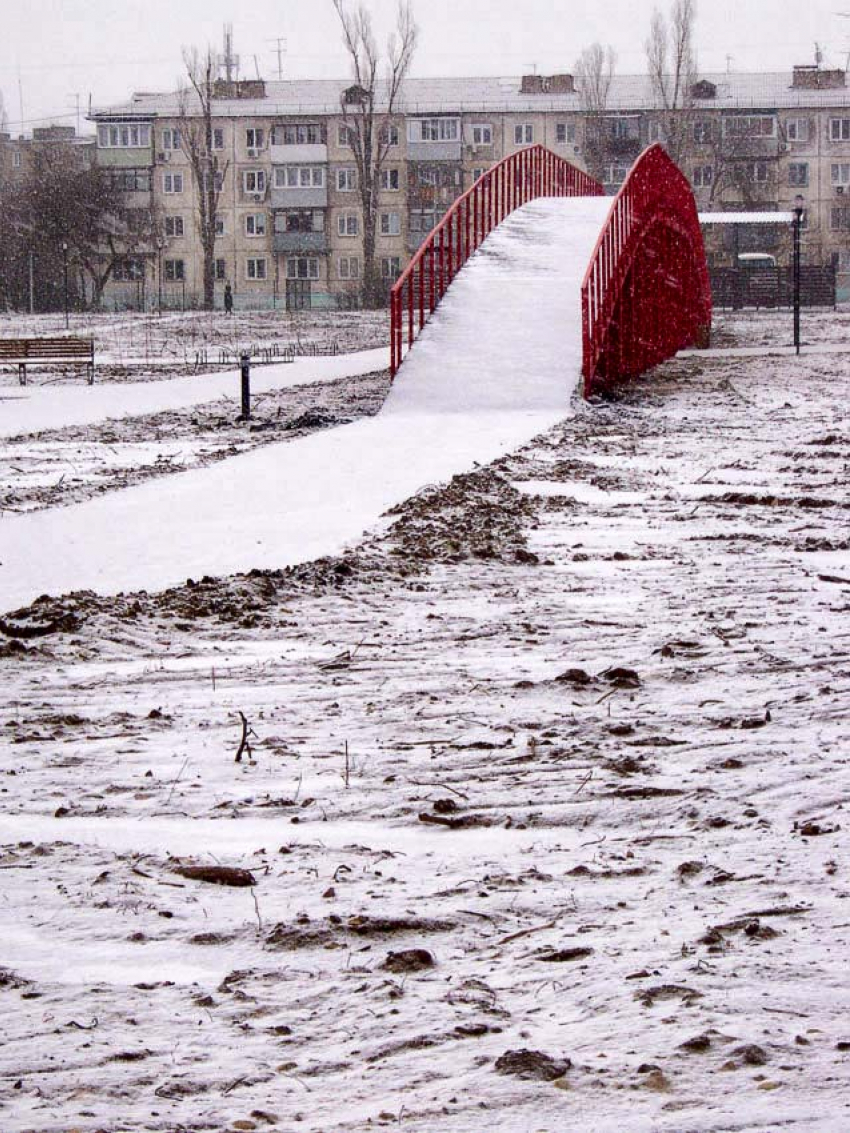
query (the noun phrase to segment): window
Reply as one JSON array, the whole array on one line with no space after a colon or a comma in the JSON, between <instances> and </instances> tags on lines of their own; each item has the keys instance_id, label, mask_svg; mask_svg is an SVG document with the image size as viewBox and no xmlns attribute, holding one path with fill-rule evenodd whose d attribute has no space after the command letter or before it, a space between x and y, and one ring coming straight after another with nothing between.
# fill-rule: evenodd
<instances>
[{"instance_id":1,"label":"window","mask_svg":"<svg viewBox=\"0 0 850 1133\"><path fill-rule=\"evenodd\" d=\"M143 280L145 276L144 265L142 261L135 259L117 260L114 266L112 275L115 282L135 282Z\"/></svg>"},{"instance_id":2,"label":"window","mask_svg":"<svg viewBox=\"0 0 850 1133\"><path fill-rule=\"evenodd\" d=\"M183 194L183 173L171 172L163 173L163 192L168 195L175 194Z\"/></svg>"},{"instance_id":3,"label":"window","mask_svg":"<svg viewBox=\"0 0 850 1133\"><path fill-rule=\"evenodd\" d=\"M181 282L185 281L185 267L184 260L180 259L166 259L164 263L165 271L165 280L168 282Z\"/></svg>"},{"instance_id":4,"label":"window","mask_svg":"<svg viewBox=\"0 0 850 1133\"><path fill-rule=\"evenodd\" d=\"M266 234L266 217L263 212L258 214L247 214L245 217L245 234L252 237L263 236Z\"/></svg>"},{"instance_id":5,"label":"window","mask_svg":"<svg viewBox=\"0 0 850 1133\"><path fill-rule=\"evenodd\" d=\"M379 136L379 143L383 146L399 146L399 128L395 125L386 125L381 128Z\"/></svg>"},{"instance_id":6,"label":"window","mask_svg":"<svg viewBox=\"0 0 850 1133\"><path fill-rule=\"evenodd\" d=\"M560 122L556 124L556 143L561 144L574 143L576 135L575 123Z\"/></svg>"},{"instance_id":7,"label":"window","mask_svg":"<svg viewBox=\"0 0 850 1133\"><path fill-rule=\"evenodd\" d=\"M338 225L338 233L340 237L356 237L359 232L359 219L357 213L342 213L337 217Z\"/></svg>"},{"instance_id":8,"label":"window","mask_svg":"<svg viewBox=\"0 0 850 1133\"><path fill-rule=\"evenodd\" d=\"M639 140L640 134L640 127L639 120L635 117L631 117L621 116L610 119L610 135L613 140L618 141L630 141Z\"/></svg>"},{"instance_id":9,"label":"window","mask_svg":"<svg viewBox=\"0 0 850 1133\"><path fill-rule=\"evenodd\" d=\"M390 281L395 281L401 273L401 262L399 257L383 257L381 260L381 273L382 279Z\"/></svg>"},{"instance_id":10,"label":"window","mask_svg":"<svg viewBox=\"0 0 850 1133\"><path fill-rule=\"evenodd\" d=\"M516 145L525 145L532 144L534 139L534 129L533 124L527 123L514 125L514 141Z\"/></svg>"},{"instance_id":11,"label":"window","mask_svg":"<svg viewBox=\"0 0 850 1133\"><path fill-rule=\"evenodd\" d=\"M247 280L260 281L267 279L267 260L264 258L248 258L246 261L246 276Z\"/></svg>"},{"instance_id":12,"label":"window","mask_svg":"<svg viewBox=\"0 0 850 1133\"><path fill-rule=\"evenodd\" d=\"M258 194L264 194L266 187L266 175L264 170L248 170L243 173L243 185L245 193Z\"/></svg>"},{"instance_id":13,"label":"window","mask_svg":"<svg viewBox=\"0 0 850 1133\"><path fill-rule=\"evenodd\" d=\"M382 212L380 215L380 233L384 236L397 236L401 234L400 214L397 212Z\"/></svg>"},{"instance_id":14,"label":"window","mask_svg":"<svg viewBox=\"0 0 850 1133\"><path fill-rule=\"evenodd\" d=\"M254 149L258 150L262 149L264 145L265 135L264 129L260 128L246 128L246 147L249 149Z\"/></svg>"},{"instance_id":15,"label":"window","mask_svg":"<svg viewBox=\"0 0 850 1133\"><path fill-rule=\"evenodd\" d=\"M418 209L411 209L409 214L408 223L409 232L412 234L419 233L426 233L432 230L440 218L442 214L436 210Z\"/></svg>"},{"instance_id":16,"label":"window","mask_svg":"<svg viewBox=\"0 0 850 1133\"><path fill-rule=\"evenodd\" d=\"M625 179L629 171L629 167L615 163L606 165L603 170L603 184L607 186L619 186Z\"/></svg>"},{"instance_id":17,"label":"window","mask_svg":"<svg viewBox=\"0 0 850 1133\"><path fill-rule=\"evenodd\" d=\"M769 167L767 162L747 162L737 163L734 167L734 173L735 179L738 184L763 184L769 181Z\"/></svg>"},{"instance_id":18,"label":"window","mask_svg":"<svg viewBox=\"0 0 850 1133\"><path fill-rule=\"evenodd\" d=\"M348 148L352 147L353 141L353 129L345 125L341 124L338 128L338 145L344 148Z\"/></svg>"},{"instance_id":19,"label":"window","mask_svg":"<svg viewBox=\"0 0 850 1133\"><path fill-rule=\"evenodd\" d=\"M807 142L809 137L809 123L807 118L793 118L787 120L785 124L786 137L788 142L797 143Z\"/></svg>"},{"instance_id":20,"label":"window","mask_svg":"<svg viewBox=\"0 0 850 1133\"><path fill-rule=\"evenodd\" d=\"M845 186L850 184L850 163L835 163L831 165L831 178L833 186Z\"/></svg>"},{"instance_id":21,"label":"window","mask_svg":"<svg viewBox=\"0 0 850 1133\"><path fill-rule=\"evenodd\" d=\"M340 257L338 264L338 272L340 280L354 280L359 279L360 273L360 260L356 257Z\"/></svg>"},{"instance_id":22,"label":"window","mask_svg":"<svg viewBox=\"0 0 850 1133\"><path fill-rule=\"evenodd\" d=\"M710 165L702 165L694 168L693 175L693 185L695 188L708 187L713 183L713 167Z\"/></svg>"},{"instance_id":23,"label":"window","mask_svg":"<svg viewBox=\"0 0 850 1133\"><path fill-rule=\"evenodd\" d=\"M165 236L173 238L184 237L184 217L177 215L165 216Z\"/></svg>"},{"instance_id":24,"label":"window","mask_svg":"<svg viewBox=\"0 0 850 1133\"><path fill-rule=\"evenodd\" d=\"M809 168L808 163L795 162L788 165L788 185L795 187L806 187L809 183Z\"/></svg>"},{"instance_id":25,"label":"window","mask_svg":"<svg viewBox=\"0 0 850 1133\"><path fill-rule=\"evenodd\" d=\"M161 133L162 150L167 151L179 150L181 145L180 131L175 128L164 128Z\"/></svg>"},{"instance_id":26,"label":"window","mask_svg":"<svg viewBox=\"0 0 850 1133\"><path fill-rule=\"evenodd\" d=\"M22 156L20 151L14 151L13 156L13 168L17 169L21 168L22 162Z\"/></svg>"},{"instance_id":27,"label":"window","mask_svg":"<svg viewBox=\"0 0 850 1133\"><path fill-rule=\"evenodd\" d=\"M426 119L411 119L408 123L408 140L412 142L448 142L460 140L460 121L456 118L428 118Z\"/></svg>"},{"instance_id":28,"label":"window","mask_svg":"<svg viewBox=\"0 0 850 1133\"><path fill-rule=\"evenodd\" d=\"M341 192L353 192L356 187L356 170L352 167L345 167L337 170L337 190Z\"/></svg>"},{"instance_id":29,"label":"window","mask_svg":"<svg viewBox=\"0 0 850 1133\"><path fill-rule=\"evenodd\" d=\"M319 261L314 257L289 257L286 262L286 279L315 280L319 279Z\"/></svg>"},{"instance_id":30,"label":"window","mask_svg":"<svg viewBox=\"0 0 850 1133\"><path fill-rule=\"evenodd\" d=\"M381 178L381 186L384 191L398 191L400 188L400 172L398 168L382 169Z\"/></svg>"},{"instance_id":31,"label":"window","mask_svg":"<svg viewBox=\"0 0 850 1133\"><path fill-rule=\"evenodd\" d=\"M324 144L324 138L321 126L317 124L291 124L275 126L272 131L272 144L277 146L284 145L315 145Z\"/></svg>"},{"instance_id":32,"label":"window","mask_svg":"<svg viewBox=\"0 0 850 1133\"><path fill-rule=\"evenodd\" d=\"M491 124L472 124L472 145L492 145L493 141L493 129Z\"/></svg>"},{"instance_id":33,"label":"window","mask_svg":"<svg viewBox=\"0 0 850 1133\"><path fill-rule=\"evenodd\" d=\"M837 231L846 231L850 230L850 206L831 207L830 225L831 229Z\"/></svg>"},{"instance_id":34,"label":"window","mask_svg":"<svg viewBox=\"0 0 850 1133\"><path fill-rule=\"evenodd\" d=\"M110 183L118 192L151 192L151 170L143 169L113 169L108 171Z\"/></svg>"},{"instance_id":35,"label":"window","mask_svg":"<svg viewBox=\"0 0 850 1133\"><path fill-rule=\"evenodd\" d=\"M830 140L835 141L845 141L850 140L850 118L832 118L830 121Z\"/></svg>"},{"instance_id":36,"label":"window","mask_svg":"<svg viewBox=\"0 0 850 1133\"><path fill-rule=\"evenodd\" d=\"M151 132L150 126L145 124L128 124L120 126L100 125L98 129L98 147L103 148L144 148L150 146Z\"/></svg>"},{"instance_id":37,"label":"window","mask_svg":"<svg viewBox=\"0 0 850 1133\"><path fill-rule=\"evenodd\" d=\"M325 171L323 166L306 166L289 165L275 167L275 185L279 188L323 188L325 183Z\"/></svg>"},{"instance_id":38,"label":"window","mask_svg":"<svg viewBox=\"0 0 850 1133\"><path fill-rule=\"evenodd\" d=\"M723 118L723 135L727 138L748 139L770 137L776 137L776 118L771 115L736 115Z\"/></svg>"},{"instance_id":39,"label":"window","mask_svg":"<svg viewBox=\"0 0 850 1133\"><path fill-rule=\"evenodd\" d=\"M274 227L276 232L314 232L319 233L324 232L324 211L320 209L311 210L307 209L291 209L284 212L275 213Z\"/></svg>"},{"instance_id":40,"label":"window","mask_svg":"<svg viewBox=\"0 0 850 1133\"><path fill-rule=\"evenodd\" d=\"M223 128L213 128L213 150L222 150L224 147L224 132Z\"/></svg>"},{"instance_id":41,"label":"window","mask_svg":"<svg viewBox=\"0 0 850 1133\"><path fill-rule=\"evenodd\" d=\"M696 144L707 144L711 142L711 125L710 121L704 120L700 120L693 123L693 139Z\"/></svg>"},{"instance_id":42,"label":"window","mask_svg":"<svg viewBox=\"0 0 850 1133\"><path fill-rule=\"evenodd\" d=\"M225 221L225 217L221 214L216 214L215 219L215 237L222 237L226 234Z\"/></svg>"},{"instance_id":43,"label":"window","mask_svg":"<svg viewBox=\"0 0 850 1133\"><path fill-rule=\"evenodd\" d=\"M479 179L487 170L486 166L472 169L472 181L473 183Z\"/></svg>"},{"instance_id":44,"label":"window","mask_svg":"<svg viewBox=\"0 0 850 1133\"><path fill-rule=\"evenodd\" d=\"M224 181L224 171L214 171L214 185L216 192L222 192ZM202 183L204 192L208 192L209 183L208 174L205 170L202 177Z\"/></svg>"},{"instance_id":45,"label":"window","mask_svg":"<svg viewBox=\"0 0 850 1133\"><path fill-rule=\"evenodd\" d=\"M215 280L222 283L226 278L226 262L224 258L217 258L215 261Z\"/></svg>"},{"instance_id":46,"label":"window","mask_svg":"<svg viewBox=\"0 0 850 1133\"><path fill-rule=\"evenodd\" d=\"M665 135L663 123L656 119L650 119L647 125L647 139L649 143L653 143L658 142L663 144L665 140Z\"/></svg>"}]
</instances>

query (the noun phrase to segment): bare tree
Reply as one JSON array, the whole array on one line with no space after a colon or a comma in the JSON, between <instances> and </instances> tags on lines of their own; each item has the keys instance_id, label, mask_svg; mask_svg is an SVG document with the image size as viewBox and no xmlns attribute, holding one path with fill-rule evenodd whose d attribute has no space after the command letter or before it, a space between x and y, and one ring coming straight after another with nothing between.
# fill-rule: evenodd
<instances>
[{"instance_id":1,"label":"bare tree","mask_svg":"<svg viewBox=\"0 0 850 1133\"><path fill-rule=\"evenodd\" d=\"M213 145L213 102L217 72L215 56L210 47L202 56L196 48L183 49L183 58L190 86L183 86L179 95L179 111L178 116L181 144L189 162L196 190L196 220L203 253L203 306L207 311L214 308L216 215L221 190L228 165L220 169Z\"/></svg>"},{"instance_id":2,"label":"bare tree","mask_svg":"<svg viewBox=\"0 0 850 1133\"><path fill-rule=\"evenodd\" d=\"M379 90L379 70L381 59L373 31L371 15L364 2L353 9L349 7L349 0L332 0L342 27L343 41L352 66L353 84L343 93L341 106L344 123L352 149L357 172L362 217L364 266L361 298L365 306L374 307L383 303L384 295L375 255L378 206L383 170L390 147L392 122L401 88L410 68L418 37L418 30L409 0L398 0L396 27L387 44L385 89Z\"/></svg>"},{"instance_id":3,"label":"bare tree","mask_svg":"<svg viewBox=\"0 0 850 1133\"><path fill-rule=\"evenodd\" d=\"M697 72L693 43L693 35L696 16L696 0L674 0L669 23L657 8L653 14L645 47L651 91L660 109L665 147L673 160L680 166L687 156L692 138L692 112L694 101L693 89L696 82Z\"/></svg>"},{"instance_id":4,"label":"bare tree","mask_svg":"<svg viewBox=\"0 0 850 1133\"><path fill-rule=\"evenodd\" d=\"M575 76L579 89L585 124L584 158L586 167L591 176L601 180L607 152L607 141L605 115L608 105L616 63L616 55L613 49L596 42L581 52L575 66Z\"/></svg>"}]
</instances>

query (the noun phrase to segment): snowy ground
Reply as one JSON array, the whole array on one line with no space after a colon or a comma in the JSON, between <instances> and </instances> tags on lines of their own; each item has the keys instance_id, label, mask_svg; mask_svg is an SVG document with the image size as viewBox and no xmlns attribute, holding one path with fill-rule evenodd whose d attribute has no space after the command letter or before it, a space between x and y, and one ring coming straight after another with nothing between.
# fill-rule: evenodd
<instances>
[{"instance_id":1,"label":"snowy ground","mask_svg":"<svg viewBox=\"0 0 850 1133\"><path fill-rule=\"evenodd\" d=\"M4 690L0 894L5 910L0 958L0 1129L14 1133L281 1130L525 1131L838 1133L850 1127L847 953L850 929L846 808L850 797L850 530L846 484L850 454L845 358L691 359L669 363L617 401L586 406L510 456L400 504L383 531L335 559L106 599L86 593L45 601L0 622L0 679ZM784 333L773 314L758 325L766 335ZM337 387L337 414L358 387ZM250 749L236 762L245 716Z\"/></svg>"}]
</instances>

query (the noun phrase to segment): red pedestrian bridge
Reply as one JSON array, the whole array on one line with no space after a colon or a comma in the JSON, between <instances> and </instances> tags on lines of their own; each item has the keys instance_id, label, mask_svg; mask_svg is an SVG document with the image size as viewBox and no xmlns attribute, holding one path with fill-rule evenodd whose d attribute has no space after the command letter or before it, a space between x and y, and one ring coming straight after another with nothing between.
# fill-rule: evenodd
<instances>
[{"instance_id":1,"label":"red pedestrian bridge","mask_svg":"<svg viewBox=\"0 0 850 1133\"><path fill-rule=\"evenodd\" d=\"M659 144L654 144L638 158L607 212L588 263L581 266L580 310L563 312L553 295L553 317L580 324L582 385L586 397L622 379L636 376L706 337L711 321L711 295L703 242L690 183ZM391 290L391 371L394 376L464 264L480 247L490 233L519 208L541 198L584 198L605 196L602 186L576 167L540 145L518 151L486 172L444 215Z\"/></svg>"}]
</instances>

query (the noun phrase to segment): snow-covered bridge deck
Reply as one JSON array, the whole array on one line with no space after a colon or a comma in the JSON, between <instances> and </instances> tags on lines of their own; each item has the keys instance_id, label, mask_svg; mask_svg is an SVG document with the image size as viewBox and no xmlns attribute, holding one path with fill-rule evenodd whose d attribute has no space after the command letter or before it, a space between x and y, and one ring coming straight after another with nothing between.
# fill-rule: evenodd
<instances>
[{"instance_id":1,"label":"snow-covered bridge deck","mask_svg":"<svg viewBox=\"0 0 850 1133\"><path fill-rule=\"evenodd\" d=\"M26 604L39 595L88 588L103 593L165 587L195 576L280 567L338 551L374 524L387 509L420 489L515 448L566 415L581 369L580 283L610 206L606 198L539 199L514 213L492 234L464 268L408 358L382 412L375 418L287 444L273 445L208 468L136 487L69 508L1 519L0 608L6 611Z\"/></svg>"}]
</instances>

